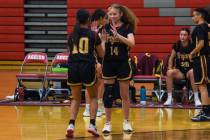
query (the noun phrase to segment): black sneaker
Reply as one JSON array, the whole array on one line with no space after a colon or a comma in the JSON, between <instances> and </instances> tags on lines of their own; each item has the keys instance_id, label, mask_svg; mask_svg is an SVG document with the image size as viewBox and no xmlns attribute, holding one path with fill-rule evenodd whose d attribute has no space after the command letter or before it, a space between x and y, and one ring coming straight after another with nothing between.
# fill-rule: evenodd
<instances>
[{"instance_id":1,"label":"black sneaker","mask_svg":"<svg viewBox=\"0 0 210 140\"><path fill-rule=\"evenodd\" d=\"M197 122L210 121L210 115L205 113L202 109L197 115L191 118L191 119L193 122Z\"/></svg>"}]
</instances>

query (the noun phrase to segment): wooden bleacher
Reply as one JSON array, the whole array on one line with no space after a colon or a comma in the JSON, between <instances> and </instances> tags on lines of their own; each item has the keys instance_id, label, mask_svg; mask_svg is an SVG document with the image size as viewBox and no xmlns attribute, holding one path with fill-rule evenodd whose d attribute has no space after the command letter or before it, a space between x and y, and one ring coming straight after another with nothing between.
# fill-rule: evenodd
<instances>
[{"instance_id":1,"label":"wooden bleacher","mask_svg":"<svg viewBox=\"0 0 210 140\"><path fill-rule=\"evenodd\" d=\"M10 61L17 60L22 60L24 57L24 1L22 0L14 0L10 1L0 0L0 60L12 60Z\"/></svg>"},{"instance_id":2,"label":"wooden bleacher","mask_svg":"<svg viewBox=\"0 0 210 140\"><path fill-rule=\"evenodd\" d=\"M132 9L139 19L139 21L136 36L136 46L131 51L132 55L136 55L139 53L149 52L154 54L161 58L170 52L172 43L174 43L178 38L179 30L184 27L192 28L194 26L191 20L192 10L197 7L206 7L210 4L210 0L138 0L131 0L127 1L123 0L72 0L52 1L51 9L55 8L55 13L51 12L46 14L48 18L51 17L63 17L67 16L67 21L62 21L62 24L57 22L59 27L67 25L66 31L59 32L54 30L55 25L54 25L43 26L40 30L45 28L49 29L48 35L53 37L60 36L61 40L56 40L49 42L44 42L41 40L26 39L26 35L31 35L31 37L40 36L44 36L46 32L34 30L38 28L37 24L29 31L27 30L30 22L25 22L24 17L29 17L34 16L43 19L43 13L30 13L35 11L39 7L39 3L31 0L9 0L11 1L0 0L0 67L5 67L6 62L8 66L14 64L18 66L23 59L26 51L49 51L50 56L56 53L56 51L65 51L63 46L67 41L62 39L71 31L75 22L75 13L80 8L85 8L92 12L93 12L95 8L101 8L105 10L111 3L119 3L127 6ZM67 12L62 13L57 9L64 8L67 7ZM41 4L46 4L41 6L46 6L47 0ZM29 13L23 13L27 10ZM51 32L51 27L54 29ZM48 7L48 12L49 11L49 4Z\"/></svg>"}]
</instances>

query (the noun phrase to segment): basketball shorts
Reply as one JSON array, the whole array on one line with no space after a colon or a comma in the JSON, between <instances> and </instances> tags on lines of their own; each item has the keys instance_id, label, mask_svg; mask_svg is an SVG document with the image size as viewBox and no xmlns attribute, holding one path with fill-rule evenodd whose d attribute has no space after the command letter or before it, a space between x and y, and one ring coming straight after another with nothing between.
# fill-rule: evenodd
<instances>
[{"instance_id":1,"label":"basketball shorts","mask_svg":"<svg viewBox=\"0 0 210 140\"><path fill-rule=\"evenodd\" d=\"M210 57L208 56L201 56L193 58L193 68L194 76L195 84L199 85L200 84L206 83L210 83Z\"/></svg>"},{"instance_id":2,"label":"basketball shorts","mask_svg":"<svg viewBox=\"0 0 210 140\"><path fill-rule=\"evenodd\" d=\"M130 80L132 75L132 71L130 61L120 61L116 62L108 61L103 61L102 72L102 78L107 80L109 79L126 80Z\"/></svg>"},{"instance_id":3,"label":"basketball shorts","mask_svg":"<svg viewBox=\"0 0 210 140\"><path fill-rule=\"evenodd\" d=\"M83 85L88 86L93 86L95 84L96 80L96 72L95 63L76 62L72 63L69 64L68 77L68 84L71 86Z\"/></svg>"}]
</instances>

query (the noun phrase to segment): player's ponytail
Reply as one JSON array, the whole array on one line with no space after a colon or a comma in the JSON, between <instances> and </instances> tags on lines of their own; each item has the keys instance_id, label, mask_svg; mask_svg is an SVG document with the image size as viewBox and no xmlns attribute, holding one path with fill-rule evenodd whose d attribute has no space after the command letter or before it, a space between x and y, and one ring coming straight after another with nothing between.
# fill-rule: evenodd
<instances>
[{"instance_id":1,"label":"player's ponytail","mask_svg":"<svg viewBox=\"0 0 210 140\"><path fill-rule=\"evenodd\" d=\"M80 24L87 24L89 21L90 15L88 11L84 9L79 9L76 14L76 24L75 24L73 29L72 36L73 43L74 45L78 45L79 44L80 34Z\"/></svg>"}]
</instances>

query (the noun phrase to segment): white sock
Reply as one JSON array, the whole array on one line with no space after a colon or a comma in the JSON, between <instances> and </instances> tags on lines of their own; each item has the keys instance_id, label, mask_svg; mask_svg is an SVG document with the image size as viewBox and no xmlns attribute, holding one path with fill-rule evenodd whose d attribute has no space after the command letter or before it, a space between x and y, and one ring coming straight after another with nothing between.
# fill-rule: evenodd
<instances>
[{"instance_id":1,"label":"white sock","mask_svg":"<svg viewBox=\"0 0 210 140\"><path fill-rule=\"evenodd\" d=\"M86 104L85 107L87 109L89 109L90 105L91 104Z\"/></svg>"},{"instance_id":2,"label":"white sock","mask_svg":"<svg viewBox=\"0 0 210 140\"><path fill-rule=\"evenodd\" d=\"M98 99L98 104L102 104L103 103L102 99Z\"/></svg>"},{"instance_id":3,"label":"white sock","mask_svg":"<svg viewBox=\"0 0 210 140\"><path fill-rule=\"evenodd\" d=\"M199 100L199 96L198 92L194 92L194 100Z\"/></svg>"},{"instance_id":4,"label":"white sock","mask_svg":"<svg viewBox=\"0 0 210 140\"><path fill-rule=\"evenodd\" d=\"M172 97L172 92L168 92L168 96L167 100L171 99L170 100L173 98Z\"/></svg>"}]
</instances>

